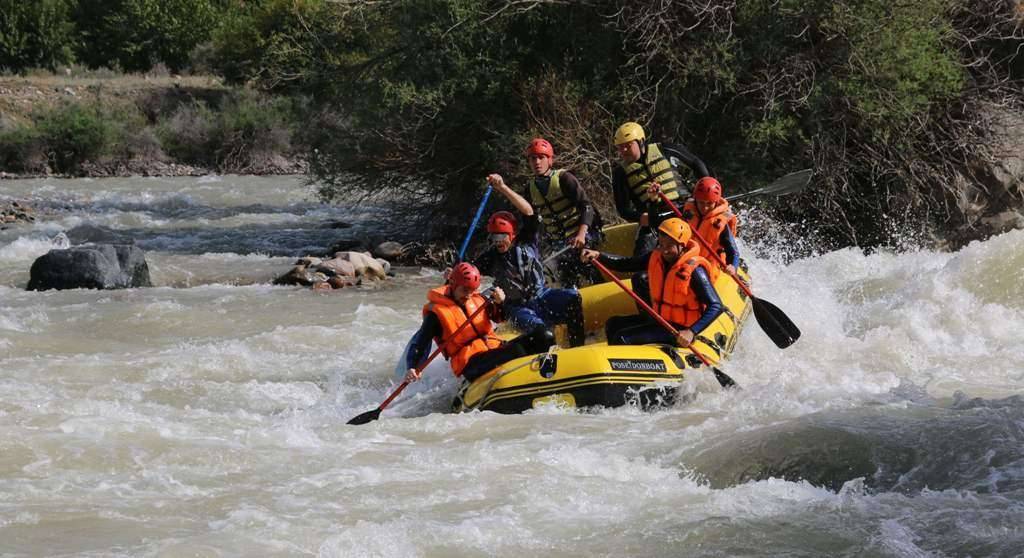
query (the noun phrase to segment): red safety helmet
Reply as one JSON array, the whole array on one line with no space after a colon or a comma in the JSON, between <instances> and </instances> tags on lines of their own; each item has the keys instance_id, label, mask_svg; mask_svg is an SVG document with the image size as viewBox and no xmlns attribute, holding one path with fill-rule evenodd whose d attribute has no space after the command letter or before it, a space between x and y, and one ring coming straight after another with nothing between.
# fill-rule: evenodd
<instances>
[{"instance_id":1,"label":"red safety helmet","mask_svg":"<svg viewBox=\"0 0 1024 558\"><path fill-rule=\"evenodd\" d=\"M526 154L529 155L544 155L550 158L554 158L554 151L552 145L546 139L540 138L534 138L527 147Z\"/></svg>"},{"instance_id":2,"label":"red safety helmet","mask_svg":"<svg viewBox=\"0 0 1024 558\"><path fill-rule=\"evenodd\" d=\"M707 202L718 202L722 200L722 186L714 177L703 177L697 181L693 191L693 196L696 201Z\"/></svg>"},{"instance_id":3,"label":"red safety helmet","mask_svg":"<svg viewBox=\"0 0 1024 558\"><path fill-rule=\"evenodd\" d=\"M515 216L510 211L497 211L489 219L487 223L487 232L492 234L497 233L502 233L514 236L516 231L517 223Z\"/></svg>"},{"instance_id":4,"label":"red safety helmet","mask_svg":"<svg viewBox=\"0 0 1024 558\"><path fill-rule=\"evenodd\" d=\"M467 262L461 262L454 267L449 274L448 279L452 286L457 287L461 286L473 289L478 288L481 282L481 276L479 270L473 265Z\"/></svg>"}]
</instances>

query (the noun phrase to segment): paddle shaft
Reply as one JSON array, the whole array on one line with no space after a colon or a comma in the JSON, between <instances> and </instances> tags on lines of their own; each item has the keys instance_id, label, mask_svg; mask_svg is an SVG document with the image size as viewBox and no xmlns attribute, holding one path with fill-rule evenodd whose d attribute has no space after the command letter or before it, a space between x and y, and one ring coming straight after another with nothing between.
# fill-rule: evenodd
<instances>
[{"instance_id":1,"label":"paddle shaft","mask_svg":"<svg viewBox=\"0 0 1024 558\"><path fill-rule=\"evenodd\" d=\"M590 262L609 277L624 291L628 294L664 328L675 337L679 336L679 331L670 323L661 316L631 289L595 258ZM707 366L712 367L712 363L702 354L691 345L686 347Z\"/></svg>"},{"instance_id":2,"label":"paddle shaft","mask_svg":"<svg viewBox=\"0 0 1024 558\"><path fill-rule=\"evenodd\" d=\"M721 270L726 272L735 281L748 297L755 298L752 292L749 288L739 277L735 272L729 272L725 266L713 251L709 244L703 239L696 229L692 229L692 235L711 256L711 260L715 262ZM663 193L659 191L658 194L665 204L666 203L680 219L686 220L677 206Z\"/></svg>"},{"instance_id":3,"label":"paddle shaft","mask_svg":"<svg viewBox=\"0 0 1024 558\"><path fill-rule=\"evenodd\" d=\"M458 253L458 261L462 261L471 239L488 201L490 195L492 191L492 187L489 183L470 227Z\"/></svg>"},{"instance_id":4,"label":"paddle shaft","mask_svg":"<svg viewBox=\"0 0 1024 558\"><path fill-rule=\"evenodd\" d=\"M568 245L554 253L550 255L542 261L542 264L546 264L574 247L572 245Z\"/></svg>"}]
</instances>

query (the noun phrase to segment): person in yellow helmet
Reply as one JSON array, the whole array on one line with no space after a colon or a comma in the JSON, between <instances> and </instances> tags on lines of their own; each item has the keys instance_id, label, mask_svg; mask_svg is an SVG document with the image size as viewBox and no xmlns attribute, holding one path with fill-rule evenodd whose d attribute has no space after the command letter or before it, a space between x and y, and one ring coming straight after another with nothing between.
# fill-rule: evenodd
<instances>
[{"instance_id":1,"label":"person in yellow helmet","mask_svg":"<svg viewBox=\"0 0 1024 558\"><path fill-rule=\"evenodd\" d=\"M713 285L718 268L700 255L701 248L692 235L690 227L681 219L673 217L665 220L658 227L657 248L650 252L630 257L603 254L594 250L582 250L581 259L586 263L596 258L611 270L639 272L633 275L633 288L663 318L672 324L680 333L675 338L644 311L637 315L611 317L605 325L608 345L662 343L686 347L725 310Z\"/></svg>"},{"instance_id":2,"label":"person in yellow helmet","mask_svg":"<svg viewBox=\"0 0 1024 558\"><path fill-rule=\"evenodd\" d=\"M649 253L657 243L656 229L662 217L672 211L648 188L656 182L669 199L680 204L685 198L685 183L678 170L679 164L685 164L697 178L712 176L704 162L684 145L648 142L643 127L635 122L625 122L617 130L612 139L620 162L613 168L612 183L615 206L620 216L627 221L638 222L640 226L633 254Z\"/></svg>"}]
</instances>

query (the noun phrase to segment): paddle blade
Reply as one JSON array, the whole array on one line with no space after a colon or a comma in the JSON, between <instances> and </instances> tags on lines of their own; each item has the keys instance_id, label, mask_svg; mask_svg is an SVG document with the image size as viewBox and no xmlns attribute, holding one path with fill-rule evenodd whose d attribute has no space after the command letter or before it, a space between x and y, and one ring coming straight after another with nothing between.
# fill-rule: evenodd
<instances>
[{"instance_id":1,"label":"paddle blade","mask_svg":"<svg viewBox=\"0 0 1024 558\"><path fill-rule=\"evenodd\" d=\"M352 425L360 425L368 423L378 419L381 413L382 408L376 408L372 410L361 414L348 421L347 424Z\"/></svg>"},{"instance_id":2,"label":"paddle blade","mask_svg":"<svg viewBox=\"0 0 1024 558\"><path fill-rule=\"evenodd\" d=\"M731 388L740 389L737 383L729 376L716 367L712 367L713 372L717 381L718 381L722 388L729 389Z\"/></svg>"},{"instance_id":3,"label":"paddle blade","mask_svg":"<svg viewBox=\"0 0 1024 558\"><path fill-rule=\"evenodd\" d=\"M762 329L779 348L786 348L794 343L800 337L801 333L799 329L781 309L769 302L752 296L753 311L757 322Z\"/></svg>"},{"instance_id":4,"label":"paddle blade","mask_svg":"<svg viewBox=\"0 0 1024 558\"><path fill-rule=\"evenodd\" d=\"M784 175L767 186L746 192L727 197L726 199L732 201L743 198L761 195L784 195L798 192L804 189L809 183L813 172L810 168Z\"/></svg>"}]
</instances>

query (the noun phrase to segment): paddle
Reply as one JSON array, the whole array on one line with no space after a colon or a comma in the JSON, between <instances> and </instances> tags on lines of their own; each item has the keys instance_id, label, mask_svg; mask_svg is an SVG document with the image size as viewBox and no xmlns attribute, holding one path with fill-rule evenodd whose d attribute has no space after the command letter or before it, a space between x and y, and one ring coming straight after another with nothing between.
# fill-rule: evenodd
<instances>
[{"instance_id":1,"label":"paddle","mask_svg":"<svg viewBox=\"0 0 1024 558\"><path fill-rule=\"evenodd\" d=\"M712 255L711 260L730 276L751 300L756 321L762 329L778 347L783 349L791 345L800 337L801 333L799 329L781 309L769 302L755 297L749 287L738 276L735 272L730 273L705 240L696 231L692 230L693 237ZM680 218L686 221L681 211L665 194L659 191L658 195L675 213Z\"/></svg>"},{"instance_id":2,"label":"paddle","mask_svg":"<svg viewBox=\"0 0 1024 558\"><path fill-rule=\"evenodd\" d=\"M470 227L458 253L457 263L462 261L466 250L484 210L492 190L492 186L488 183L485 193L478 208Z\"/></svg>"},{"instance_id":3,"label":"paddle","mask_svg":"<svg viewBox=\"0 0 1024 558\"><path fill-rule=\"evenodd\" d=\"M541 262L544 266L567 251L573 248L573 245L568 245L550 255Z\"/></svg>"},{"instance_id":4,"label":"paddle","mask_svg":"<svg viewBox=\"0 0 1024 558\"><path fill-rule=\"evenodd\" d=\"M610 271L607 267L602 264L595 258L590 262L607 276L611 278L620 288L628 294L662 326L674 337L678 336L679 332L673 325L663 318L641 298ZM717 380L723 388L739 387L734 380L716 367L702 354L691 344L688 348L704 365L711 368Z\"/></svg>"},{"instance_id":5,"label":"paddle","mask_svg":"<svg viewBox=\"0 0 1024 558\"><path fill-rule=\"evenodd\" d=\"M808 184L813 173L811 169L804 169L783 176L777 179L770 184L760 188L726 197L729 202L747 197L762 195L783 195L797 192L803 190Z\"/></svg>"},{"instance_id":6,"label":"paddle","mask_svg":"<svg viewBox=\"0 0 1024 558\"><path fill-rule=\"evenodd\" d=\"M410 380L404 380L376 409L358 415L346 423L350 425L359 425L368 423L378 419L382 411L410 384ZM440 354L444 346L452 339L467 325L487 306L487 302L472 313L463 324L458 327L452 334L437 347L417 369L417 373L421 373L438 354Z\"/></svg>"}]
</instances>

